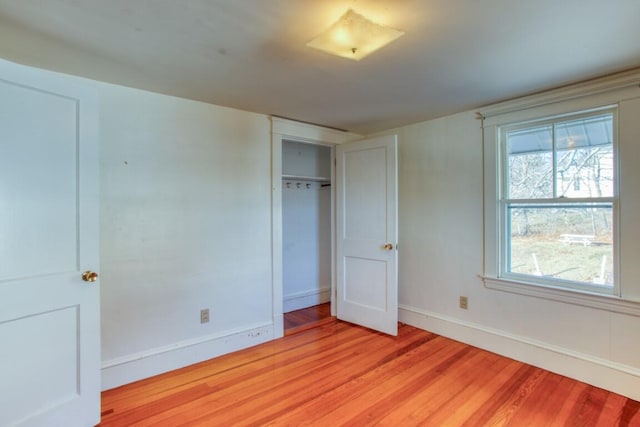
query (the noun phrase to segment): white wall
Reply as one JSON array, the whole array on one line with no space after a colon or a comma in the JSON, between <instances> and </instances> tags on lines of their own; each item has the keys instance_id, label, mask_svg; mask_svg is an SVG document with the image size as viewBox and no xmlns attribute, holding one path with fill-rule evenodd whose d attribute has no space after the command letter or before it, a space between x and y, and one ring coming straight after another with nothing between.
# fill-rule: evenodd
<instances>
[{"instance_id":1,"label":"white wall","mask_svg":"<svg viewBox=\"0 0 640 427\"><path fill-rule=\"evenodd\" d=\"M283 312L287 312L330 301L331 275L331 192L330 187L322 187L322 183L297 180L284 180L282 192L283 230Z\"/></svg>"},{"instance_id":2,"label":"white wall","mask_svg":"<svg viewBox=\"0 0 640 427\"><path fill-rule=\"evenodd\" d=\"M640 400L640 317L485 288L479 276L483 268L483 237L482 130L472 111L389 131L399 134L399 286L400 320L411 324L630 396ZM638 159L638 140L627 139L625 147L621 147L624 156ZM458 308L459 295L469 296L469 310ZM638 278L626 277L627 287L638 289L640 285ZM636 207L638 200L632 199L621 202ZM636 249L621 255L635 256L639 243L635 242ZM623 162L622 173L631 175L633 167L625 169ZM637 233L638 224L630 233ZM636 292L628 289L630 296Z\"/></svg>"},{"instance_id":3,"label":"white wall","mask_svg":"<svg viewBox=\"0 0 640 427\"><path fill-rule=\"evenodd\" d=\"M101 263L103 388L108 388L264 341L272 338L270 138L270 123L265 116L107 84L97 84L101 105L101 200ZM210 308L211 322L200 325L200 308Z\"/></svg>"},{"instance_id":4,"label":"white wall","mask_svg":"<svg viewBox=\"0 0 640 427\"><path fill-rule=\"evenodd\" d=\"M282 171L284 175L293 175L311 177L323 177L330 180L331 170L331 148L327 146L289 141L284 141L282 145Z\"/></svg>"},{"instance_id":5,"label":"white wall","mask_svg":"<svg viewBox=\"0 0 640 427\"><path fill-rule=\"evenodd\" d=\"M282 183L282 214L283 312L288 312L330 301L331 275L331 188L322 184L330 184L331 168L331 147L286 141L282 145L282 162L283 174L307 177L323 177L329 180L320 182L296 179L285 179Z\"/></svg>"}]
</instances>

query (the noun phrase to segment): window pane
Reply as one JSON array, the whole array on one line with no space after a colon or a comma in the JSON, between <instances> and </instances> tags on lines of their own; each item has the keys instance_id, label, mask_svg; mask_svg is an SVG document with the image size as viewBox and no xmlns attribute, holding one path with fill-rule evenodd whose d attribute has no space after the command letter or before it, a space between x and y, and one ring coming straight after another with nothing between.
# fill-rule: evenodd
<instances>
[{"instance_id":1,"label":"window pane","mask_svg":"<svg viewBox=\"0 0 640 427\"><path fill-rule=\"evenodd\" d=\"M556 174L556 181L558 196L586 198L593 197L610 197L614 196L613 185L613 117L610 113L600 116L558 123L556 129L557 169Z\"/></svg>"},{"instance_id":2,"label":"window pane","mask_svg":"<svg viewBox=\"0 0 640 427\"><path fill-rule=\"evenodd\" d=\"M553 197L553 184L552 125L536 127L506 132L508 177L506 196L511 199L536 199Z\"/></svg>"},{"instance_id":3,"label":"window pane","mask_svg":"<svg viewBox=\"0 0 640 427\"><path fill-rule=\"evenodd\" d=\"M612 208L610 204L586 205L568 205L532 206L510 206L507 210L508 232L506 272L580 282L611 288L613 283Z\"/></svg>"}]
</instances>

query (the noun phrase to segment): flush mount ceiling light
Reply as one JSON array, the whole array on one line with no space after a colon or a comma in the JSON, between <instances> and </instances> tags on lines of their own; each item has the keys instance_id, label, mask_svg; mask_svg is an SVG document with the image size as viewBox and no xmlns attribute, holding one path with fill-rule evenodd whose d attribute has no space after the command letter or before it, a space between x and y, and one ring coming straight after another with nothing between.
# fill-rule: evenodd
<instances>
[{"instance_id":1,"label":"flush mount ceiling light","mask_svg":"<svg viewBox=\"0 0 640 427\"><path fill-rule=\"evenodd\" d=\"M350 8L342 17L329 28L308 43L307 46L318 49L331 54L358 61L375 51L383 47L404 34L404 32L391 28L380 25L357 13Z\"/></svg>"}]
</instances>

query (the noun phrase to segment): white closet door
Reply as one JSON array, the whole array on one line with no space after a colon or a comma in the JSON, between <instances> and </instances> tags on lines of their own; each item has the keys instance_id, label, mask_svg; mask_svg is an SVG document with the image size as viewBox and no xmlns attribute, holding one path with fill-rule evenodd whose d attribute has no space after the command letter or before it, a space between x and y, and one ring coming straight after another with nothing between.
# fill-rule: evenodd
<instances>
[{"instance_id":1,"label":"white closet door","mask_svg":"<svg viewBox=\"0 0 640 427\"><path fill-rule=\"evenodd\" d=\"M397 179L396 164L397 136L385 136L338 146L336 175L337 187L337 312L338 318L393 335L397 335L398 308L397 303Z\"/></svg>"}]
</instances>

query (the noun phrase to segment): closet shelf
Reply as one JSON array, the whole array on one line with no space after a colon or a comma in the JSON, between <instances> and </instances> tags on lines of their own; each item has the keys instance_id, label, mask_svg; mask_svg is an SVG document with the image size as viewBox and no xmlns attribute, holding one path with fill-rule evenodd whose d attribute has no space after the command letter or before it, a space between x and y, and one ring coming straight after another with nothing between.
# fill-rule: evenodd
<instances>
[{"instance_id":1,"label":"closet shelf","mask_svg":"<svg viewBox=\"0 0 640 427\"><path fill-rule=\"evenodd\" d=\"M282 177L283 180L291 180L308 181L325 182L329 182L332 180L328 177L306 176L297 175L283 174Z\"/></svg>"}]
</instances>

